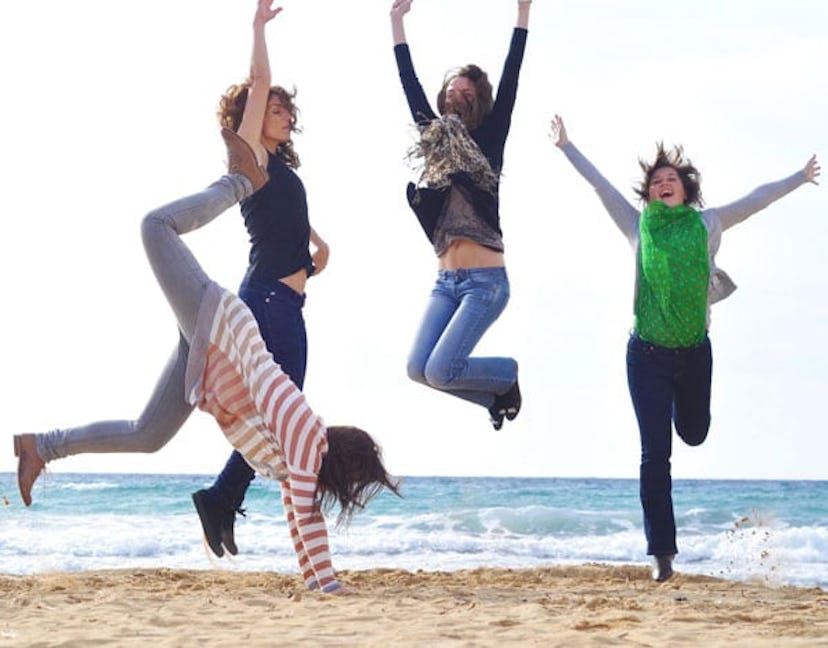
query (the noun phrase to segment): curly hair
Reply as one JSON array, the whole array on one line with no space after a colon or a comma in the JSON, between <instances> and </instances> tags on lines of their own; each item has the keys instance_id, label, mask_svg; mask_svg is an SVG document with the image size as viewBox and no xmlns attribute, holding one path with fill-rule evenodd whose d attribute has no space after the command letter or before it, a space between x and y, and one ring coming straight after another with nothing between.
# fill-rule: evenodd
<instances>
[{"instance_id":1,"label":"curly hair","mask_svg":"<svg viewBox=\"0 0 828 648\"><path fill-rule=\"evenodd\" d=\"M341 508L336 522L337 526L349 522L357 509L363 509L368 502L385 487L400 497L399 482L390 477L383 464L380 448L368 433L358 428L350 426L332 426L327 428L328 452L324 455L318 475L315 501L320 510L329 512L338 501Z\"/></svg>"},{"instance_id":2,"label":"curly hair","mask_svg":"<svg viewBox=\"0 0 828 648\"><path fill-rule=\"evenodd\" d=\"M463 114L459 115L470 132L479 127L485 117L492 111L494 103L493 94L493 88L486 72L476 65L469 64L464 66L450 70L446 73L442 87L437 96L437 106L440 114L445 116L446 104L446 98L448 87L453 80L459 77L465 77L474 84L476 97L474 101Z\"/></svg>"},{"instance_id":3,"label":"curly hair","mask_svg":"<svg viewBox=\"0 0 828 648\"><path fill-rule=\"evenodd\" d=\"M242 83L231 85L221 97L217 114L220 125L236 132L240 126L247 100L251 81L247 80ZM288 110L291 116L291 132L301 132L298 122L299 111L294 101L296 94L295 88L291 93L281 86L271 86L269 96L278 98L284 108ZM279 145L276 151L275 155L291 168L296 169L300 167L300 160L298 155L295 151L293 142L290 138L288 141Z\"/></svg>"},{"instance_id":4,"label":"curly hair","mask_svg":"<svg viewBox=\"0 0 828 648\"><path fill-rule=\"evenodd\" d=\"M644 177L639 185L634 187L634 191L641 199L645 203L649 202L649 189L653 175L657 169L668 167L674 169L682 182L685 194L685 204L703 206L703 202L700 185L701 179L701 174L688 158L684 157L683 147L676 145L669 151L665 150L663 142L658 142L655 160L651 163L639 159L639 165L644 173Z\"/></svg>"}]
</instances>

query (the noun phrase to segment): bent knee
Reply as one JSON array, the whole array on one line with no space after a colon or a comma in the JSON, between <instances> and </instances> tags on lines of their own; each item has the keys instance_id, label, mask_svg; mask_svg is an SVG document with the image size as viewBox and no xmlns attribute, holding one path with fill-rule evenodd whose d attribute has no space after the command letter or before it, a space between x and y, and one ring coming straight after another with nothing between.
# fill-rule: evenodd
<instances>
[{"instance_id":1,"label":"bent knee","mask_svg":"<svg viewBox=\"0 0 828 648\"><path fill-rule=\"evenodd\" d=\"M449 388L454 377L451 370L451 366L447 366L443 364L436 365L431 363L426 365L424 374L426 382L431 386L437 389L445 389Z\"/></svg>"},{"instance_id":2,"label":"bent knee","mask_svg":"<svg viewBox=\"0 0 828 648\"><path fill-rule=\"evenodd\" d=\"M129 437L132 452L149 454L157 452L165 446L175 433L178 428L171 425L160 425L150 422L148 426L143 420L139 420L132 423L132 427Z\"/></svg>"},{"instance_id":3,"label":"bent knee","mask_svg":"<svg viewBox=\"0 0 828 648\"><path fill-rule=\"evenodd\" d=\"M689 428L677 429L677 432L680 438L689 446L699 446L706 440L709 430L709 420L707 424Z\"/></svg>"},{"instance_id":4,"label":"bent knee","mask_svg":"<svg viewBox=\"0 0 828 648\"><path fill-rule=\"evenodd\" d=\"M162 210L153 210L144 216L141 222L140 228L142 240L146 242L161 230L171 226Z\"/></svg>"},{"instance_id":5,"label":"bent knee","mask_svg":"<svg viewBox=\"0 0 828 648\"><path fill-rule=\"evenodd\" d=\"M423 384L428 384L425 374L425 369L422 364L411 360L409 360L406 369L408 378L415 382Z\"/></svg>"}]
</instances>

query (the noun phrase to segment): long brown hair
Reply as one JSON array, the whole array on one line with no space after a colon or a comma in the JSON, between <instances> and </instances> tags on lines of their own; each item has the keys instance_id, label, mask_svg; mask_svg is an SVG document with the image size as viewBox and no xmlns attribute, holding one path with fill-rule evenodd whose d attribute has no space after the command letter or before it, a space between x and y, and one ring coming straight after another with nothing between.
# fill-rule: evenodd
<instances>
[{"instance_id":1,"label":"long brown hair","mask_svg":"<svg viewBox=\"0 0 828 648\"><path fill-rule=\"evenodd\" d=\"M700 184L701 180L701 174L688 158L684 157L683 147L676 145L669 151L665 150L663 142L658 142L655 160L651 162L639 161L639 165L644 173L644 177L639 185L634 187L634 191L645 203L649 202L649 187L654 173L657 169L667 167L674 169L681 180L685 193L685 205L694 205L703 206Z\"/></svg>"},{"instance_id":2,"label":"long brown hair","mask_svg":"<svg viewBox=\"0 0 828 648\"><path fill-rule=\"evenodd\" d=\"M245 108L251 82L247 80L242 83L231 85L221 97L217 114L220 125L234 131L238 131ZM291 132L301 132L298 122L299 111L294 102L296 94L295 88L291 93L281 86L272 86L269 93L269 97L276 97L291 116ZM293 140L289 139L288 141L279 145L276 151L275 155L291 168L296 169L300 167L300 159L294 148Z\"/></svg>"},{"instance_id":3,"label":"long brown hair","mask_svg":"<svg viewBox=\"0 0 828 648\"><path fill-rule=\"evenodd\" d=\"M438 110L441 115L445 115L446 105L446 97L448 86L455 78L464 77L471 81L475 88L475 100L464 113L459 115L468 130L472 131L480 126L484 118L492 111L494 103L492 86L485 71L475 64L469 64L452 70L446 73L442 87L438 94L437 101Z\"/></svg>"},{"instance_id":4,"label":"long brown hair","mask_svg":"<svg viewBox=\"0 0 828 648\"><path fill-rule=\"evenodd\" d=\"M341 508L335 524L339 525L349 521L357 509L363 509L369 500L385 487L400 497L399 482L391 478L383 465L381 450L374 440L367 432L353 426L332 426L327 428L328 451L323 458L317 480L315 499L317 506L324 512L330 511L335 503L339 503Z\"/></svg>"}]
</instances>

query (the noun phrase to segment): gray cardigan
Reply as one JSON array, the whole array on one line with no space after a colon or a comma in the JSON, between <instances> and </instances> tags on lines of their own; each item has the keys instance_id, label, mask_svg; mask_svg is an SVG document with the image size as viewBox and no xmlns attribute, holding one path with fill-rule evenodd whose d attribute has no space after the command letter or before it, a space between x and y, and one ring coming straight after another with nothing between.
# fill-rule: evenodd
<instances>
[{"instance_id":1,"label":"gray cardigan","mask_svg":"<svg viewBox=\"0 0 828 648\"><path fill-rule=\"evenodd\" d=\"M708 324L709 326L709 305L728 297L736 290L736 286L729 276L715 264L715 257L720 245L722 232L739 223L807 182L804 170L800 170L787 178L760 186L744 197L725 206L700 210L700 214L708 233L708 247L711 271L708 292ZM593 165L570 141L561 149L575 168L594 188L607 211L627 239L638 258L640 211L627 201L619 191L607 181ZM636 292L637 290L638 269L636 266Z\"/></svg>"}]
</instances>

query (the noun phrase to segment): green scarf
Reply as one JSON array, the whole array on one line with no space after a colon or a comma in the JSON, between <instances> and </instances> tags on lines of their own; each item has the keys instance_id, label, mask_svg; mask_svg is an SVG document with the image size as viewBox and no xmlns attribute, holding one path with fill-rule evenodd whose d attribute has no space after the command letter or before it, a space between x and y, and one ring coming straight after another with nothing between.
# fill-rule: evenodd
<instances>
[{"instance_id":1,"label":"green scarf","mask_svg":"<svg viewBox=\"0 0 828 648\"><path fill-rule=\"evenodd\" d=\"M692 346L702 342L706 334L710 264L708 249L707 231L698 211L686 205L670 207L659 200L648 203L641 216L638 277L638 287L635 305L635 326L637 334L644 339L658 345L673 348Z\"/></svg>"}]
</instances>

